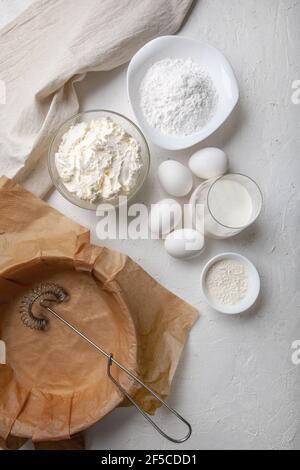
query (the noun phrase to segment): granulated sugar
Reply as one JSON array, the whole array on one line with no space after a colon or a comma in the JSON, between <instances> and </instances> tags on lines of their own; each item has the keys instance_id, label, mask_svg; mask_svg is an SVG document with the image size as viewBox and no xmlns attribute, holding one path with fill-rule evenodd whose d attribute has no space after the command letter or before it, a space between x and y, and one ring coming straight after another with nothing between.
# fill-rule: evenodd
<instances>
[{"instance_id":1,"label":"granulated sugar","mask_svg":"<svg viewBox=\"0 0 300 470\"><path fill-rule=\"evenodd\" d=\"M218 100L217 91L211 78L207 72L198 64L190 59L187 60L166 58L155 63L150 67L141 83L140 92L140 100L142 110L150 126L154 127L162 133L168 135L185 136L195 133L203 128L214 114Z\"/></svg>"},{"instance_id":2,"label":"granulated sugar","mask_svg":"<svg viewBox=\"0 0 300 470\"><path fill-rule=\"evenodd\" d=\"M206 277L206 284L209 296L219 305L233 305L241 301L246 296L248 289L248 277L245 266L241 263L233 259L223 259L223 260L216 262L209 270Z\"/></svg>"}]
</instances>

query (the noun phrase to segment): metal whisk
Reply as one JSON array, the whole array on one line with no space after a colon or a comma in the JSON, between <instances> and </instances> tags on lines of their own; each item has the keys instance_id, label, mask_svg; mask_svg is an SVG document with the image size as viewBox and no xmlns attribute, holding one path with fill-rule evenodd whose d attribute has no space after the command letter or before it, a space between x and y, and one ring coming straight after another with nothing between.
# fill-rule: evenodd
<instances>
[{"instance_id":1,"label":"metal whisk","mask_svg":"<svg viewBox=\"0 0 300 470\"><path fill-rule=\"evenodd\" d=\"M68 301L70 297L68 293L59 285L52 283L42 283L33 289L30 293L23 297L20 306L20 310L21 318L25 326L41 331L45 329L49 320L45 317L38 317L33 312L33 307L36 302L60 321L93 347L97 352L107 358L107 374L110 379L121 392L162 436L175 443L183 443L191 436L192 428L188 421L183 418L180 414L159 397L159 395L123 365L113 358L113 354L107 352L91 340L83 333L66 320L51 307L53 303L60 303ZM122 386L111 374L111 367L113 363L120 369L127 374L128 377L147 390L153 396L165 407L182 422L187 426L188 430L187 434L182 438L178 439L170 436L159 427L154 421L135 401L126 391Z\"/></svg>"}]
</instances>

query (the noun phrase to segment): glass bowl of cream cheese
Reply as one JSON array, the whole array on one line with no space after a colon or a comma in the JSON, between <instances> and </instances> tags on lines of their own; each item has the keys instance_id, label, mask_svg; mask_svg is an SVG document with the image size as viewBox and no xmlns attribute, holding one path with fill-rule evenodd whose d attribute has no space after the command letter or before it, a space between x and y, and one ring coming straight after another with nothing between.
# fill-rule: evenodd
<instances>
[{"instance_id":1,"label":"glass bowl of cream cheese","mask_svg":"<svg viewBox=\"0 0 300 470\"><path fill-rule=\"evenodd\" d=\"M117 207L124 202L130 200L141 188L148 174L150 165L150 154L148 144L141 130L128 118L116 112L107 110L92 110L77 114L68 120L59 128L50 145L48 156L48 167L53 184L62 195L70 202L84 209L97 210L98 205L105 204Z\"/></svg>"}]
</instances>

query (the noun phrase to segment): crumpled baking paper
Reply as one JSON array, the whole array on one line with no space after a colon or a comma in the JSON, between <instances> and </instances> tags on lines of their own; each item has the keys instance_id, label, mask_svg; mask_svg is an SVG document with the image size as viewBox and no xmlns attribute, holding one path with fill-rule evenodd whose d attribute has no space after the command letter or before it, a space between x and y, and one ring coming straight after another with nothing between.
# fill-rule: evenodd
<instances>
[{"instance_id":1,"label":"crumpled baking paper","mask_svg":"<svg viewBox=\"0 0 300 470\"><path fill-rule=\"evenodd\" d=\"M20 297L37 282L51 280L59 283L69 290L71 295L70 303L61 304L56 308L70 321L136 373L165 399L169 395L171 383L187 336L197 317L195 309L160 285L127 256L102 247L91 245L88 230L67 218L11 180L1 177L0 182L0 339L5 340L7 351L6 364L0 364L0 437L8 443L12 435L23 438L31 438L35 441L54 441L66 439L86 428L117 406L122 404L123 398L106 376L106 359L101 357L79 338L52 318L49 330L41 332L27 328L21 322L18 309ZM153 413L160 404L143 389L136 389L126 376L113 368L114 374L147 412Z\"/></svg>"}]
</instances>

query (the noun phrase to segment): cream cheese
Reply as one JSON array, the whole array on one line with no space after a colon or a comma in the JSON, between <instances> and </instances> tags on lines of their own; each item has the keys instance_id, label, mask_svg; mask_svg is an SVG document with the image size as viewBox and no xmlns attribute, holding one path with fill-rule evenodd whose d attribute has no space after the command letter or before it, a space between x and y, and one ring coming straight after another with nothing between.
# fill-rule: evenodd
<instances>
[{"instance_id":1,"label":"cream cheese","mask_svg":"<svg viewBox=\"0 0 300 470\"><path fill-rule=\"evenodd\" d=\"M131 136L118 124L108 117L104 117L88 123L84 121L73 126L63 135L61 143L55 157L55 161L58 173L67 190L83 200L93 202L104 199L109 199L115 196L129 193L136 184L138 175L142 165L140 146L136 140Z\"/></svg>"}]
</instances>

